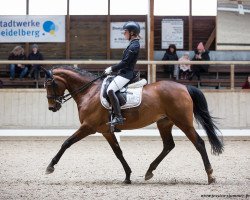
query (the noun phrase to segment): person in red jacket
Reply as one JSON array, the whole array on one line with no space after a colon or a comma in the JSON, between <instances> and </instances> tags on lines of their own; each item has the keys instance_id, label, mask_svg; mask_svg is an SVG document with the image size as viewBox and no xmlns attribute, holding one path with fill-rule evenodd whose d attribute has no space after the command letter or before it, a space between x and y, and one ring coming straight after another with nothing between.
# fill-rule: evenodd
<instances>
[{"instance_id":1,"label":"person in red jacket","mask_svg":"<svg viewBox=\"0 0 250 200\"><path fill-rule=\"evenodd\" d=\"M248 75L245 82L242 86L242 89L250 89L250 75Z\"/></svg>"},{"instance_id":2,"label":"person in red jacket","mask_svg":"<svg viewBox=\"0 0 250 200\"><path fill-rule=\"evenodd\" d=\"M209 51L205 49L205 48L202 42L200 42L197 47L197 50L195 50L195 54L192 60L195 61L210 61ZM209 65L205 65L203 64L201 65L193 65L191 68L193 72L194 73L190 76L189 80L193 80L192 79L195 75L199 81L201 78L201 73L205 73L208 72Z\"/></svg>"}]
</instances>

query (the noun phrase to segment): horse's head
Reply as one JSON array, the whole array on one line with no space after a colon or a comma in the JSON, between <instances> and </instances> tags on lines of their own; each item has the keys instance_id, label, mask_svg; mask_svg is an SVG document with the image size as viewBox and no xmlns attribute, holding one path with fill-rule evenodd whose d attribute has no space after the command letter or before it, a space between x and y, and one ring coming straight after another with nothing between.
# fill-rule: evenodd
<instances>
[{"instance_id":1,"label":"horse's head","mask_svg":"<svg viewBox=\"0 0 250 200\"><path fill-rule=\"evenodd\" d=\"M48 105L48 109L54 112L58 111L61 107L62 101L63 100L62 98L66 89L66 87L63 81L58 77L53 75L52 71L50 70L43 69L46 75L46 79L44 85L44 86L46 89L47 93Z\"/></svg>"}]
</instances>

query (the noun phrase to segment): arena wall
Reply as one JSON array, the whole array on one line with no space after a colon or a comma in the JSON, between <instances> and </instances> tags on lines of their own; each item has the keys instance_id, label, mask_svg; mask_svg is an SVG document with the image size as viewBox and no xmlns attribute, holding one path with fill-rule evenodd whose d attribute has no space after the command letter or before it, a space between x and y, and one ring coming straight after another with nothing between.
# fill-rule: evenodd
<instances>
[{"instance_id":1,"label":"arena wall","mask_svg":"<svg viewBox=\"0 0 250 200\"><path fill-rule=\"evenodd\" d=\"M11 128L18 129L49 129L54 128L58 129L63 128L75 128L79 127L79 124L77 108L75 102L71 100L64 104L59 112L54 113L48 110L47 106L46 91L43 89L0 89L0 129L7 129ZM219 128L224 129L234 128L241 129L250 128L250 106L249 102L250 96L250 92L242 90L234 91L227 90L221 91L203 90L204 93L207 99L209 105L209 109L212 115L220 119L217 119Z\"/></svg>"}]
</instances>

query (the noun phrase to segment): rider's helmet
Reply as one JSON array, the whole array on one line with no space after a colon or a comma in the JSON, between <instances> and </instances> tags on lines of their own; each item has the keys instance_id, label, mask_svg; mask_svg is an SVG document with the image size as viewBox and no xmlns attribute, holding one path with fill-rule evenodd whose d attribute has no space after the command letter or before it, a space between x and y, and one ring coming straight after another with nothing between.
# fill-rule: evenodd
<instances>
[{"instance_id":1,"label":"rider's helmet","mask_svg":"<svg viewBox=\"0 0 250 200\"><path fill-rule=\"evenodd\" d=\"M131 36L139 36L140 31L140 27L138 23L133 21L129 21L125 23L123 27L123 30L128 30Z\"/></svg>"}]
</instances>

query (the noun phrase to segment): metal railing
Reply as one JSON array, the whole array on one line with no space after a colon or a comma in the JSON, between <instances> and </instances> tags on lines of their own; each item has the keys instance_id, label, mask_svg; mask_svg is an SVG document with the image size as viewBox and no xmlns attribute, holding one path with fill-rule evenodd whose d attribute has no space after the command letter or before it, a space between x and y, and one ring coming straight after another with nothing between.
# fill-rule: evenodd
<instances>
[{"instance_id":1,"label":"metal railing","mask_svg":"<svg viewBox=\"0 0 250 200\"><path fill-rule=\"evenodd\" d=\"M202 64L211 65L229 65L230 67L230 87L233 91L235 83L235 65L249 65L250 68L250 61L155 61L139 60L136 65L147 65L148 78L148 82L151 83L156 82L156 71L157 65L178 65L182 64L199 65L204 65ZM67 65L67 64L76 66L81 64L88 65L107 65L107 66L119 63L121 61L119 60L44 60L40 61L28 60L0 60L0 65L5 64L33 64L50 65L48 64L55 65Z\"/></svg>"}]
</instances>

